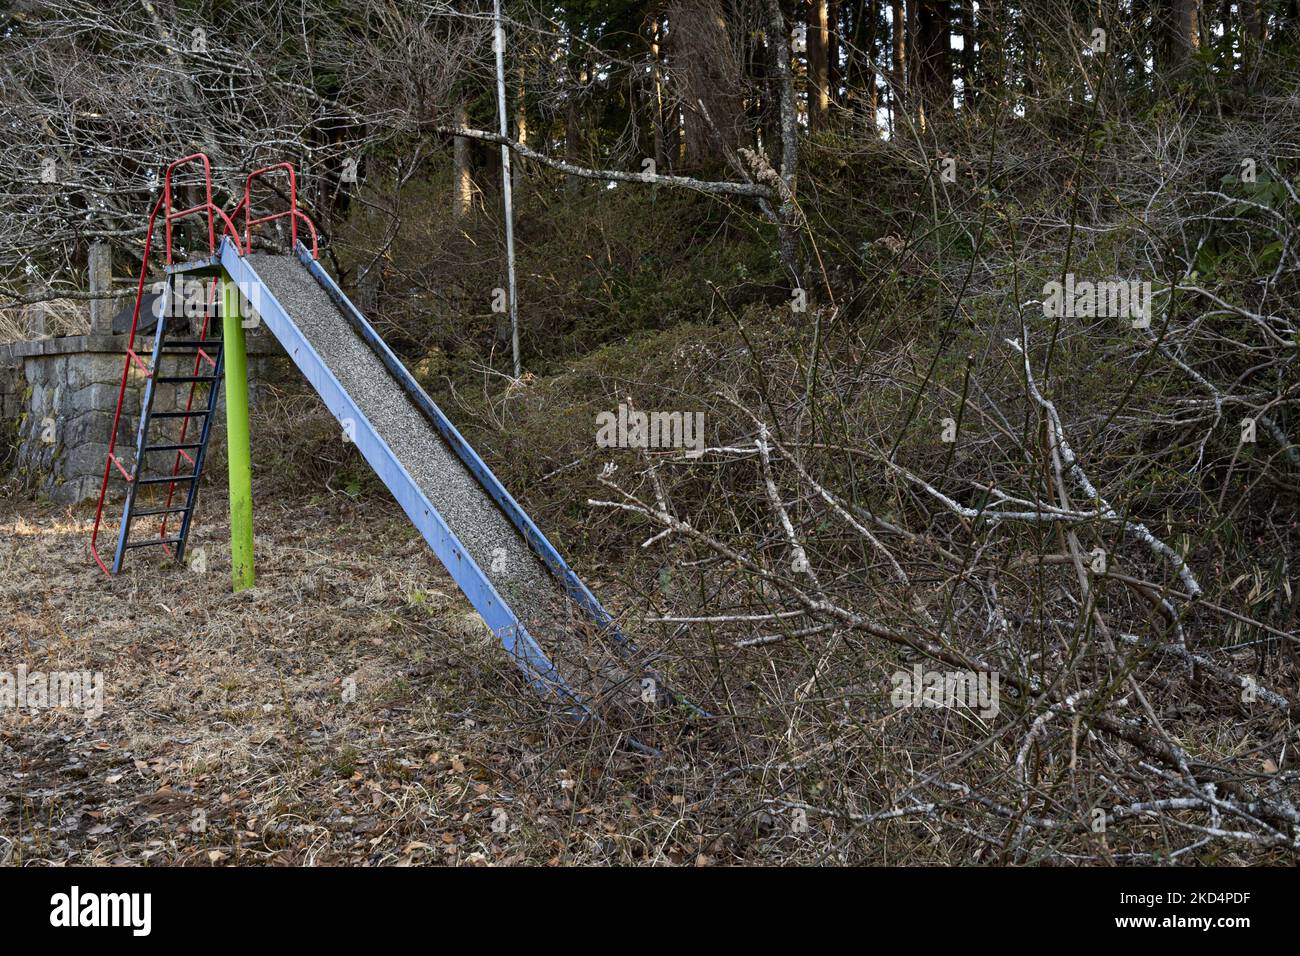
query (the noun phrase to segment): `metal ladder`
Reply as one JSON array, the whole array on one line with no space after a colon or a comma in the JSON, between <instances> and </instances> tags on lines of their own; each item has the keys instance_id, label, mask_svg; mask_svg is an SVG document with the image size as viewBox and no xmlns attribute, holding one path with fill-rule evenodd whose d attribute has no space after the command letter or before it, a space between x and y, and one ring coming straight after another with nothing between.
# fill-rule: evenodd
<instances>
[{"instance_id":1,"label":"metal ladder","mask_svg":"<svg viewBox=\"0 0 1300 956\"><path fill-rule=\"evenodd\" d=\"M146 364L133 350L128 355L145 374L146 385L142 396L134 462L129 468L117 455L110 454L110 460L127 484L125 499L111 573L119 573L127 550L159 545L179 562L183 560L222 380L224 352L222 339L208 337L213 314L218 307L215 294L217 283L212 281L204 301L203 318L198 337L170 338L169 322L177 275L169 275L161 299L161 308L151 360ZM189 394L184 408L153 408L159 398L158 387L189 384ZM189 374L166 374L161 362L168 356L194 354L194 365ZM167 452L175 453L170 474L147 475L148 455ZM158 534L131 540L130 534L135 518L161 517ZM167 488L165 500L136 507L141 487L163 485ZM167 424L179 420L179 435L167 436ZM180 525L171 535L168 526L178 514ZM195 400L200 387L208 390L196 408ZM183 492L183 505L177 501L178 486ZM195 438L191 424L196 422L200 432ZM181 336L194 334L182 325Z\"/></svg>"}]
</instances>

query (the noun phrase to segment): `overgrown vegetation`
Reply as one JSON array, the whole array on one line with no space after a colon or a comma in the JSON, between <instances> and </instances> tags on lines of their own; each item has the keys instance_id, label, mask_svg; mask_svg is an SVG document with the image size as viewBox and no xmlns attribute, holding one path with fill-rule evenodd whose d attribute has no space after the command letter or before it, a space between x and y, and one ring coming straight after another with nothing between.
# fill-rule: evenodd
<instances>
[{"instance_id":1,"label":"overgrown vegetation","mask_svg":"<svg viewBox=\"0 0 1300 956\"><path fill-rule=\"evenodd\" d=\"M420 595L451 587L428 567L372 600L437 668L485 668L448 687L437 734L452 716L492 739L501 775L484 778L510 819L495 836L487 804L472 814L484 859L523 862L1295 863L1297 845L1297 492L1297 289L1300 153L1294 14L1280 5L1236 3L1220 15L1177 0L1139 17L1130 3L1048 9L920 2L921 33L964 36L971 57L898 33L904 4L830 4L838 53L796 50L787 88L773 59L780 3L518 13L511 48L525 96L512 140L596 173L659 160L650 181L611 183L528 159L516 183L519 296L525 377L511 376L509 319L491 305L504 279L495 149L467 134L495 125L476 96L486 61L481 27L437 6L405 14L377 4L364 37L405 66L454 46L468 63L368 89L366 71L332 73L348 134L323 147L294 127L330 241L330 263L440 404L646 652L662 680L709 713L665 705L578 730L554 723L502 660L445 626ZM334 517L397 511L312 397L270 394L259 410L259 494ZM382 794L415 763L405 794L427 784L420 737L326 724L307 752L322 781L373 780ZM596 415L619 408L704 413L706 450L607 448L596 445ZM995 708L917 706L897 689L915 676L961 672L998 680ZM415 820L442 799L432 788L394 810L404 839L380 863L438 845ZM699 11L720 13L725 48L656 46ZM1068 314L1052 309L1052 286L1123 282L1128 310L1082 296ZM431 693L419 683L387 686L380 704L423 721ZM711 195L662 178L670 174L764 190ZM344 189L334 167L353 148L365 156L360 184ZM279 627L285 667L324 667ZM5 635L51 654L50 620ZM308 834L288 833L260 858L310 854ZM343 586L305 599L312 615L351 599ZM669 105L649 107L640 69L664 80ZM439 138L451 128L478 145L453 161ZM409 536L366 559L415 562ZM217 138L230 155L262 155L266 143ZM664 750L655 761L627 754L630 736ZM295 571L279 563L274 588L295 588ZM285 122L320 131L305 105ZM558 833L556 812L583 823ZM798 128L782 119L788 93Z\"/></svg>"}]
</instances>

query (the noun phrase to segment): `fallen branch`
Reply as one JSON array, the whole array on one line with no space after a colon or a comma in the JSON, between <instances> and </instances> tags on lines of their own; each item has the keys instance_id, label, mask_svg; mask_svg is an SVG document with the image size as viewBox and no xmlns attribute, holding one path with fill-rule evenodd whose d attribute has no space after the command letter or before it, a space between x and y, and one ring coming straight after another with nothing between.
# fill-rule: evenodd
<instances>
[{"instance_id":1,"label":"fallen branch","mask_svg":"<svg viewBox=\"0 0 1300 956\"><path fill-rule=\"evenodd\" d=\"M437 125L432 128L439 133L507 147L518 155L571 176L595 180L677 186L712 195L731 195L767 199L775 198L771 188L755 183L717 182L696 179L692 177L645 172L594 169L555 159L501 134L466 127Z\"/></svg>"}]
</instances>

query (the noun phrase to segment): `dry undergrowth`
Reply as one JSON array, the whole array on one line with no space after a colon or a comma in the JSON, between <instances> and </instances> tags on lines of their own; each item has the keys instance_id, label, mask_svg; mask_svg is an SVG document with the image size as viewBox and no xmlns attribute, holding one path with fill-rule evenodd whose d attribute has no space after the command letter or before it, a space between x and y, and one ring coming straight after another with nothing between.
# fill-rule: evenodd
<instances>
[{"instance_id":1,"label":"dry undergrowth","mask_svg":"<svg viewBox=\"0 0 1300 956\"><path fill-rule=\"evenodd\" d=\"M734 855L731 840L705 840L693 826L682 827L683 798L655 780L665 770L588 732L545 719L495 641L392 502L336 498L258 503L258 588L240 595L229 594L228 528L220 493L209 492L190 544L208 553L206 574L135 555L125 574L110 581L88 559L88 513L6 501L0 531L0 670L90 670L105 675L104 715L93 721L58 711L0 713L0 859L12 864L364 864L608 862L704 862ZM355 681L355 701L344 702L349 678Z\"/></svg>"},{"instance_id":2,"label":"dry undergrowth","mask_svg":"<svg viewBox=\"0 0 1300 956\"><path fill-rule=\"evenodd\" d=\"M11 500L0 503L0 671L102 671L106 689L105 713L93 722L63 711L0 712L0 862L18 865L350 865L815 863L1151 862L1153 849L1174 842L1169 819L1117 813L1108 838L1052 830L1028 855L1007 849L1023 828L986 802L1002 800L1013 753L995 738L1021 739L1027 726L1012 702L992 738L965 711L902 711L888 706L888 673L912 662L841 643L808 660L789 643L740 653L664 657L664 669L719 717L688 728L670 714L648 729L665 754L656 760L631 752L614 733L559 721L529 692L497 643L390 499L309 492L258 497L258 588L232 596L223 495L213 488L203 503L190 546L208 556L205 574L134 554L125 574L109 580L88 559L89 513ZM1153 682L1146 691L1197 761L1258 768L1289 789L1290 767L1265 766L1271 724L1216 705L1213 689ZM1036 767L1059 815L1072 813L1057 780L1095 788L1089 762L1104 755L1086 732L1078 735L1079 773L1046 760ZM1283 862L1287 855L1230 844L1202 849L1217 863ZM856 675L857 687L816 691L809 673ZM610 606L632 603L603 581L597 588ZM809 807L804 829L791 825L798 807ZM1176 811L1197 826L1196 808Z\"/></svg>"}]
</instances>

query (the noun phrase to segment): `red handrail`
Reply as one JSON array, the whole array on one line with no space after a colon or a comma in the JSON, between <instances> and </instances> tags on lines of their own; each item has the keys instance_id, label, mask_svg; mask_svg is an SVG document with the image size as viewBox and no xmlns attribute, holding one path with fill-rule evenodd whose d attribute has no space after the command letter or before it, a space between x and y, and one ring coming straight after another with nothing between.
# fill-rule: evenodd
<instances>
[{"instance_id":1,"label":"red handrail","mask_svg":"<svg viewBox=\"0 0 1300 956\"><path fill-rule=\"evenodd\" d=\"M168 166L165 174L163 204L166 211L165 216L166 245L167 249L166 259L167 265L172 263L172 222L191 214L202 210L207 212L209 245L210 255L215 249L215 226L213 212L211 174L211 166L208 157L202 153L194 153L177 160ZM204 175L205 196L204 203L176 213L172 212L172 195L171 180L173 172L179 167L196 160L202 163Z\"/></svg>"},{"instance_id":2,"label":"red handrail","mask_svg":"<svg viewBox=\"0 0 1300 956\"><path fill-rule=\"evenodd\" d=\"M218 243L217 220L221 221L220 235L231 237L240 256L250 251L251 227L288 216L291 224L291 240L296 247L298 218L306 223L311 234L313 259L318 256L318 237L314 223L297 205L296 172L292 164L285 162L255 170L246 179L244 196L228 214L212 201L211 162L205 153L193 153L166 166L162 195L155 203L148 222L124 367L90 544L92 555L101 569L110 574L110 569L98 553L97 543L111 471L116 466L128 482L135 479L114 453L132 364L140 365L146 377L153 374L134 348L134 344L157 220L162 215L165 231L165 263L171 265L173 255L173 222L195 214L206 214L208 229L208 256L215 255ZM250 217L252 179L280 169L287 171L290 183L290 202L287 210L254 219ZM193 162L201 163L203 171L203 201L186 209L173 210L172 174L180 167ZM201 348L195 360L195 375L204 360L216 364ZM242 209L245 220L243 242L234 221ZM206 307L200 340L207 338L210 311ZM177 476L184 451L178 451L171 475ZM182 422L180 443L184 443L189 421L187 416ZM192 384L186 410L191 410L196 384ZM168 508L175 488L175 482L168 484ZM165 538L167 521L164 515L159 535Z\"/></svg>"},{"instance_id":3,"label":"red handrail","mask_svg":"<svg viewBox=\"0 0 1300 956\"><path fill-rule=\"evenodd\" d=\"M282 162L255 170L247 175L245 186L245 191L242 203L245 219L244 243L245 249L251 250L251 228L256 225L276 220L287 216L290 220L291 238L291 246L296 247L298 239L297 224L299 218L303 219L310 231L312 240L312 258L318 258L318 239L316 229L310 218L297 207L296 173L293 164L286 162ZM280 169L288 172L290 195L288 209L257 218L251 218L252 201L251 196L251 186L254 179Z\"/></svg>"},{"instance_id":4,"label":"red handrail","mask_svg":"<svg viewBox=\"0 0 1300 956\"><path fill-rule=\"evenodd\" d=\"M155 224L159 213L163 207L164 197L160 197L155 204L150 216L147 229L128 345L128 359L124 366L112 431L109 442L108 451L90 546L94 559L105 572L111 574L110 570L98 554L96 543L111 470L115 463L131 481L129 476L117 460L114 451L121 417L124 397L131 367L130 357L134 355L134 339L142 301L143 290L147 274Z\"/></svg>"},{"instance_id":5,"label":"red handrail","mask_svg":"<svg viewBox=\"0 0 1300 956\"><path fill-rule=\"evenodd\" d=\"M127 481L135 480L114 453L132 364L140 364L147 378L151 373L134 348L144 289L158 216L162 212L166 239L165 263L172 263L172 222L197 212L206 211L208 223L209 255L215 254L216 246L215 216L223 221L223 235L229 233L240 253L244 252L238 230L228 215L212 202L211 167L206 154L195 153L171 163L165 170L163 193L156 202L149 218L127 347L127 359L123 371L97 507L91 542L92 557L107 574L111 572L97 551L97 538L102 522L102 513L112 469L115 465ZM172 175L178 167L197 160L201 162L204 174L204 202L179 212L172 210ZM202 337L206 337L207 319L205 315ZM190 404L194 397L191 386Z\"/></svg>"}]
</instances>

